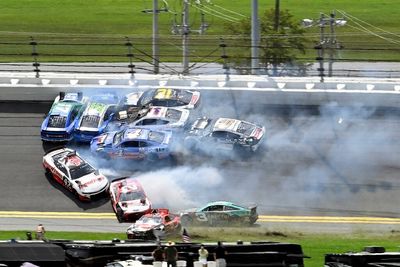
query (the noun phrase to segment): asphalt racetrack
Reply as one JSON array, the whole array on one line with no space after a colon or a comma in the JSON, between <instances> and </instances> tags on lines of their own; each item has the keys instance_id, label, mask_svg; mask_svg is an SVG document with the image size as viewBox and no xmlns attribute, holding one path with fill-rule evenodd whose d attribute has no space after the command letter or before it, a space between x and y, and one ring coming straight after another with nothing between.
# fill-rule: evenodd
<instances>
[{"instance_id":1,"label":"asphalt racetrack","mask_svg":"<svg viewBox=\"0 0 400 267\"><path fill-rule=\"evenodd\" d=\"M266 128L267 137L263 146L253 157L232 157L228 155L217 155L210 147L208 156L189 155L187 151L181 153L173 160L152 166L134 162L104 162L91 155L87 147L70 144L95 165L110 179L124 175L133 175L139 179L155 207L166 207L176 212L215 200L229 200L242 204L257 203L260 216L259 224L268 227L280 227L284 229L316 229L318 223L325 220L320 218L334 218L324 225L332 230L340 231L366 227L385 230L395 229L400 222L397 218L400 183L399 179L400 126L397 112L366 107L359 104L349 107L340 107L335 104L309 109L302 107L273 107L250 105L238 107L228 93L222 97L215 98L211 92L203 93L201 108L192 116L235 117L263 124ZM53 230L124 232L128 224L119 224L113 215L110 203L107 199L89 203L81 203L60 186L45 177L41 162L44 151L50 147L43 145L39 135L44 113L48 111L51 103L7 103L0 106L0 220L1 230L14 229L32 229L40 221ZM368 217L367 221L347 220L342 217ZM375 223L371 217L390 218ZM298 219L291 222L290 216Z\"/></svg>"}]
</instances>

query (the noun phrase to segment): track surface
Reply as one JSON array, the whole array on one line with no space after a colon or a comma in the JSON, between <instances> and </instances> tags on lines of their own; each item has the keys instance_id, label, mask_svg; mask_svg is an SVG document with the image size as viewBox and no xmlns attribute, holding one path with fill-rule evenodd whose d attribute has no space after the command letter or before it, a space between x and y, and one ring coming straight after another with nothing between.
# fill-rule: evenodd
<instances>
[{"instance_id":1,"label":"track surface","mask_svg":"<svg viewBox=\"0 0 400 267\"><path fill-rule=\"evenodd\" d=\"M215 99L210 95L203 95L203 103L198 115L231 116L265 124L267 131L266 146L251 158L239 159L221 159L217 156L202 157L194 156L180 157L177 162L147 169L139 164L113 163L100 162L90 154L84 146L76 148L111 178L132 173L140 179L149 196L157 207L167 207L175 211L197 206L212 200L230 200L240 203L258 203L259 214L281 215L358 216L397 217L400 184L398 180L400 144L400 125L397 116L380 112L359 106L340 108L334 105L311 111L298 109L277 110L266 107L237 107L228 94L224 99ZM82 204L62 188L45 177L41 162L44 151L39 133L46 105L38 107L33 105L23 113L0 113L0 192L1 196L0 211L36 211L97 212L112 213L108 200ZM7 229L26 229L26 224L38 221L60 226L68 230L102 230L106 231L126 229L126 225L109 221L59 220L32 218L32 220L22 219L0 219L0 223ZM11 110L27 109L15 106Z\"/></svg>"}]
</instances>

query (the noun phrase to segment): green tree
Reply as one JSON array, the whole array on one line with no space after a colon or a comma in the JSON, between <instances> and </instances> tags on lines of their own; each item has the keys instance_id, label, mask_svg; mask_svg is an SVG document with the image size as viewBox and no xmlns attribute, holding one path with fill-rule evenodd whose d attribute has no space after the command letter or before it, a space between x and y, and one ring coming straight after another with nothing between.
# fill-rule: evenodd
<instances>
[{"instance_id":1,"label":"green tree","mask_svg":"<svg viewBox=\"0 0 400 267\"><path fill-rule=\"evenodd\" d=\"M281 71L286 66L296 66L297 71L304 72L307 64L297 62L298 55L305 54L306 39L303 35L305 31L297 21L294 21L293 17L288 10L284 10L280 11L278 30L274 28L275 9L266 10L266 11L260 17L260 60L260 67L265 69L271 73L272 69L274 75L278 75L278 67ZM226 24L225 28L228 33L236 36L234 45L240 46L242 49L235 49L234 54L229 56L231 61L234 65L234 68L247 70L248 73L251 62L251 49L250 45L251 27L251 18L241 20L239 23L234 23ZM244 46L248 49L243 49Z\"/></svg>"}]
</instances>

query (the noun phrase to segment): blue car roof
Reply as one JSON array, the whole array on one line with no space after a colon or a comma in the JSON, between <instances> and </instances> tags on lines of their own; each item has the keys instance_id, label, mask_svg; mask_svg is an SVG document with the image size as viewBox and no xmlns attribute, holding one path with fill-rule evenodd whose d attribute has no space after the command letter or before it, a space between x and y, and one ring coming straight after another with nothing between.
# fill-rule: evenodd
<instances>
[{"instance_id":1,"label":"blue car roof","mask_svg":"<svg viewBox=\"0 0 400 267\"><path fill-rule=\"evenodd\" d=\"M91 102L97 102L107 104L117 104L119 101L118 97L116 94L110 93L106 93L104 94L100 94L91 96L90 99Z\"/></svg>"},{"instance_id":2,"label":"blue car roof","mask_svg":"<svg viewBox=\"0 0 400 267\"><path fill-rule=\"evenodd\" d=\"M127 128L124 134L124 139L127 140L146 140L148 139L148 135L150 131L149 129L139 128Z\"/></svg>"}]
</instances>

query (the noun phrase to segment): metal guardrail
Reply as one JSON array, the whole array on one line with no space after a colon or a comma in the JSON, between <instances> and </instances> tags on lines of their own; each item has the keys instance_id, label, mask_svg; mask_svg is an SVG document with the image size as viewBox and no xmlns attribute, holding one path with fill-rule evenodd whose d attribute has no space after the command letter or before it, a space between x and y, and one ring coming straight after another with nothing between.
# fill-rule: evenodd
<instances>
[{"instance_id":1,"label":"metal guardrail","mask_svg":"<svg viewBox=\"0 0 400 267\"><path fill-rule=\"evenodd\" d=\"M112 74L83 74L48 74L38 79L31 73L0 73L0 86L1 90L0 101L16 100L21 101L35 101L52 100L59 91L74 91L91 89L98 90L118 90L123 93L135 90L143 90L153 87L166 87L197 90L212 92L215 96L224 97L233 97L238 105L321 105L334 102L345 105L359 104L368 106L397 107L400 102L400 79L339 78L330 78L321 83L317 77L311 78L276 77L232 75L198 75L186 76L176 75L124 74L120 75Z\"/></svg>"}]
</instances>

